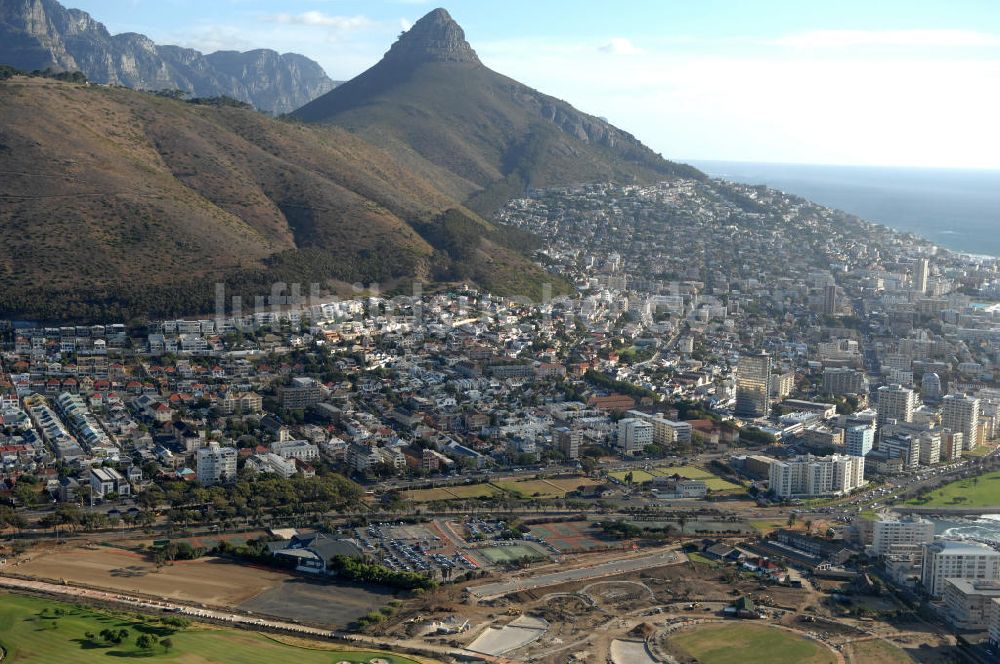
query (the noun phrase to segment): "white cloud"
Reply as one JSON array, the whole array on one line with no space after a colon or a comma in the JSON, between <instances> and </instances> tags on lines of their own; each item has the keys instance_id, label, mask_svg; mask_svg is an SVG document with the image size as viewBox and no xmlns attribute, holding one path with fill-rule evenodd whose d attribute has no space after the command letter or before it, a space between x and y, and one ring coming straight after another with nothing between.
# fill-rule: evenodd
<instances>
[{"instance_id":1,"label":"white cloud","mask_svg":"<svg viewBox=\"0 0 1000 664\"><path fill-rule=\"evenodd\" d=\"M279 24L328 27L343 30L348 30L371 27L375 22L362 15L352 16L345 16L329 15L319 11L313 10L297 14L281 13L264 17L265 21Z\"/></svg>"},{"instance_id":2,"label":"white cloud","mask_svg":"<svg viewBox=\"0 0 1000 664\"><path fill-rule=\"evenodd\" d=\"M946 50L933 59L922 51L908 55L856 53L844 58L787 49L719 48L708 54L670 49L645 50L626 61L609 57L585 44L524 39L478 45L478 52L488 66L540 90L566 100L582 110L607 118L668 157L761 161L985 168L1000 168L1000 132L991 130L1000 114L1000 53L958 57Z\"/></svg>"},{"instance_id":3,"label":"white cloud","mask_svg":"<svg viewBox=\"0 0 1000 664\"><path fill-rule=\"evenodd\" d=\"M606 43L597 48L599 51L619 55L634 55L638 54L642 51L634 45L629 39L621 37L616 37L611 39Z\"/></svg>"},{"instance_id":4,"label":"white cloud","mask_svg":"<svg viewBox=\"0 0 1000 664\"><path fill-rule=\"evenodd\" d=\"M805 48L835 48L872 46L881 47L976 47L1000 45L1000 35L970 30L946 29L920 29L916 30L819 30L790 34L771 41L772 45Z\"/></svg>"},{"instance_id":5,"label":"white cloud","mask_svg":"<svg viewBox=\"0 0 1000 664\"><path fill-rule=\"evenodd\" d=\"M402 31L408 31L413 25L411 21L405 18L399 18L399 24Z\"/></svg>"}]
</instances>

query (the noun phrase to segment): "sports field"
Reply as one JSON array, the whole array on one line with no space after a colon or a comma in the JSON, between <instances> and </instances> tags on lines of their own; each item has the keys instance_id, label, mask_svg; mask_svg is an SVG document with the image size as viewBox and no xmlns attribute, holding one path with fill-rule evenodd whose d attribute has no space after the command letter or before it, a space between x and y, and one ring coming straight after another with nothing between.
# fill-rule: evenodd
<instances>
[{"instance_id":1,"label":"sports field","mask_svg":"<svg viewBox=\"0 0 1000 664\"><path fill-rule=\"evenodd\" d=\"M543 557L541 553L535 548L525 544L517 544L509 546L500 546L477 549L474 553L481 554L491 562L495 564L520 560L525 558L538 559Z\"/></svg>"},{"instance_id":2,"label":"sports field","mask_svg":"<svg viewBox=\"0 0 1000 664\"><path fill-rule=\"evenodd\" d=\"M709 491L720 492L737 491L743 489L738 485L718 477L710 472L693 466L687 466L667 467L656 467L648 471L640 469L629 471L617 471L608 474L623 484L628 473L632 473L633 483L638 484L651 481L656 477L663 477L677 475L689 479L704 480Z\"/></svg>"},{"instance_id":3,"label":"sports field","mask_svg":"<svg viewBox=\"0 0 1000 664\"><path fill-rule=\"evenodd\" d=\"M541 498L550 499L563 497L568 493L576 490L582 486L592 486L600 483L594 480L583 476L579 477L531 480L499 480L492 483L483 483L411 490L402 493L404 499L415 502L425 502L483 498L496 496L506 493L520 499Z\"/></svg>"},{"instance_id":4,"label":"sports field","mask_svg":"<svg viewBox=\"0 0 1000 664\"><path fill-rule=\"evenodd\" d=\"M593 528L589 521L569 521L567 522L555 522L531 525L530 530L533 535L542 539L554 546L562 552L584 551L607 548L615 543L600 537L600 532Z\"/></svg>"},{"instance_id":5,"label":"sports field","mask_svg":"<svg viewBox=\"0 0 1000 664\"><path fill-rule=\"evenodd\" d=\"M402 494L404 499L413 502L427 502L490 497L502 493L499 489L489 484L482 483L467 485L461 485L404 491Z\"/></svg>"},{"instance_id":6,"label":"sports field","mask_svg":"<svg viewBox=\"0 0 1000 664\"><path fill-rule=\"evenodd\" d=\"M529 480L523 481L501 480L494 482L494 485L500 488L518 498L524 499L535 498L553 498L560 497L566 493L549 484L542 480Z\"/></svg>"},{"instance_id":7,"label":"sports field","mask_svg":"<svg viewBox=\"0 0 1000 664\"><path fill-rule=\"evenodd\" d=\"M332 650L333 644L316 641L302 641L307 647L289 645L256 633L196 624L178 631L153 617L142 618L121 612L107 612L46 600L12 594L0 594L0 643L7 652L5 660L15 664L46 664L51 662L108 663L119 657L196 664L239 662L243 664L270 664L293 661L297 664L333 664L337 662L366 663L379 657L393 664L418 664L417 660L388 653L351 650ZM136 639L144 633L160 639L169 638L172 644L169 650L160 645L144 650L136 645ZM105 629L126 630L129 635L119 644L107 643L98 635Z\"/></svg>"},{"instance_id":8,"label":"sports field","mask_svg":"<svg viewBox=\"0 0 1000 664\"><path fill-rule=\"evenodd\" d=\"M627 477L631 472L633 483L636 484L652 481L654 477L652 473L639 469L628 471L617 471L609 473L608 475L613 478L624 484Z\"/></svg>"},{"instance_id":9,"label":"sports field","mask_svg":"<svg viewBox=\"0 0 1000 664\"><path fill-rule=\"evenodd\" d=\"M955 507L968 508L995 507L1000 505L1000 472L993 472L976 477L965 479L950 483L932 491L924 497L911 499L905 504L930 507Z\"/></svg>"},{"instance_id":10,"label":"sports field","mask_svg":"<svg viewBox=\"0 0 1000 664\"><path fill-rule=\"evenodd\" d=\"M789 631L773 627L748 623L729 622L717 623L682 631L668 640L671 644L702 664L772 664L778 662L794 662L798 664L834 664L837 660L832 652L821 644Z\"/></svg>"}]
</instances>

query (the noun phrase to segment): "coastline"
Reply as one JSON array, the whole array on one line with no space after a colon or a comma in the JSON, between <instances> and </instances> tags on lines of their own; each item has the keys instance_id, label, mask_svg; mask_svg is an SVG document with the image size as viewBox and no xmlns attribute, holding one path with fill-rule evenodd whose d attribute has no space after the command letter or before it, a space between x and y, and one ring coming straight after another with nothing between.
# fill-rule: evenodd
<instances>
[{"instance_id":1,"label":"coastline","mask_svg":"<svg viewBox=\"0 0 1000 664\"><path fill-rule=\"evenodd\" d=\"M975 260L996 261L1000 255L1000 171L986 170L944 169L722 161L718 160L694 160L689 162L711 177L744 184L767 186L858 217L868 222L902 233L911 233L948 252Z\"/></svg>"}]
</instances>

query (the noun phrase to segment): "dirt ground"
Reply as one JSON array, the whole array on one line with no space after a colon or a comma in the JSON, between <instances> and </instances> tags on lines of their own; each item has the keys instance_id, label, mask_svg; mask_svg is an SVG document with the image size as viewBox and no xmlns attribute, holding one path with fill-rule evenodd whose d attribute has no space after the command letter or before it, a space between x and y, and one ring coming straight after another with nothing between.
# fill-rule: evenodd
<instances>
[{"instance_id":1,"label":"dirt ground","mask_svg":"<svg viewBox=\"0 0 1000 664\"><path fill-rule=\"evenodd\" d=\"M178 561L158 569L155 564L140 554L108 547L79 547L47 552L31 553L29 562L22 562L8 571L23 575L57 581L64 580L95 587L132 592L218 606L237 605L280 584L292 576L284 573L252 566L229 563L213 557L206 557L193 561Z\"/></svg>"},{"instance_id":2,"label":"dirt ground","mask_svg":"<svg viewBox=\"0 0 1000 664\"><path fill-rule=\"evenodd\" d=\"M395 597L391 589L369 585L327 582L303 578L293 578L277 585L241 604L239 608L263 614L334 628L344 628L362 616L383 606Z\"/></svg>"}]
</instances>

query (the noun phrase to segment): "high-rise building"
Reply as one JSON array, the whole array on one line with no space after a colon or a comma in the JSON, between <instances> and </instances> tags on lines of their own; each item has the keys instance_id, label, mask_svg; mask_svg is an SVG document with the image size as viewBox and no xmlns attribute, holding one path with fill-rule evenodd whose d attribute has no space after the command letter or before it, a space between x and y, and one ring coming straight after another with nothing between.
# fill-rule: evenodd
<instances>
[{"instance_id":1,"label":"high-rise building","mask_svg":"<svg viewBox=\"0 0 1000 664\"><path fill-rule=\"evenodd\" d=\"M921 465L933 465L937 463L941 460L941 434L940 430L931 430L922 432L918 435L919 441L919 460Z\"/></svg>"},{"instance_id":2,"label":"high-rise building","mask_svg":"<svg viewBox=\"0 0 1000 664\"><path fill-rule=\"evenodd\" d=\"M963 436L963 450L973 450L979 445L979 417L980 403L978 399L961 394L952 394L944 397L941 410L942 426L956 432L961 432Z\"/></svg>"},{"instance_id":3,"label":"high-rise building","mask_svg":"<svg viewBox=\"0 0 1000 664\"><path fill-rule=\"evenodd\" d=\"M830 316L835 316L838 312L838 291L837 286L833 284L829 284L824 288L823 311L824 314Z\"/></svg>"},{"instance_id":4,"label":"high-rise building","mask_svg":"<svg viewBox=\"0 0 1000 664\"><path fill-rule=\"evenodd\" d=\"M848 455L862 457L866 456L874 448L875 431L875 427L871 425L856 425L848 428L845 433L845 450Z\"/></svg>"},{"instance_id":5,"label":"high-rise building","mask_svg":"<svg viewBox=\"0 0 1000 664\"><path fill-rule=\"evenodd\" d=\"M940 377L937 373L931 372L926 372L921 379L921 396L925 399L935 400L941 398L942 389L942 385Z\"/></svg>"},{"instance_id":6,"label":"high-rise building","mask_svg":"<svg viewBox=\"0 0 1000 664\"><path fill-rule=\"evenodd\" d=\"M554 445L567 459L577 459L579 456L579 450L582 434L580 430L568 427L558 427L553 431Z\"/></svg>"},{"instance_id":7,"label":"high-rise building","mask_svg":"<svg viewBox=\"0 0 1000 664\"><path fill-rule=\"evenodd\" d=\"M811 455L804 455L790 459L771 462L769 469L769 489L779 498L801 497L844 494L864 485L864 472L865 458L859 456L833 455L826 457L815 457Z\"/></svg>"},{"instance_id":8,"label":"high-rise building","mask_svg":"<svg viewBox=\"0 0 1000 664\"><path fill-rule=\"evenodd\" d=\"M907 434L897 434L881 438L878 449L883 454L889 459L898 458L902 459L904 468L911 469L915 469L919 465L920 451L920 442L918 437Z\"/></svg>"},{"instance_id":9,"label":"high-rise building","mask_svg":"<svg viewBox=\"0 0 1000 664\"><path fill-rule=\"evenodd\" d=\"M767 415L770 403L771 357L764 352L756 355L740 357L737 372L736 414L748 417L757 417Z\"/></svg>"},{"instance_id":10,"label":"high-rise building","mask_svg":"<svg viewBox=\"0 0 1000 664\"><path fill-rule=\"evenodd\" d=\"M913 279L913 289L919 293L926 293L928 284L929 270L929 261L925 257L917 260L914 266Z\"/></svg>"},{"instance_id":11,"label":"high-rise building","mask_svg":"<svg viewBox=\"0 0 1000 664\"><path fill-rule=\"evenodd\" d=\"M919 546L932 543L934 536L934 523L924 518L913 516L901 517L903 518L885 517L875 520L873 527L872 554L879 556L886 555L894 548Z\"/></svg>"},{"instance_id":12,"label":"high-rise building","mask_svg":"<svg viewBox=\"0 0 1000 664\"><path fill-rule=\"evenodd\" d=\"M653 442L653 425L639 418L626 418L619 421L618 426L618 446L624 455L634 455L641 452Z\"/></svg>"},{"instance_id":13,"label":"high-rise building","mask_svg":"<svg viewBox=\"0 0 1000 664\"><path fill-rule=\"evenodd\" d=\"M209 486L223 482L234 482L237 478L237 450L229 447L221 447L218 442L210 441L207 447L199 448L196 452L196 472L198 481L205 486Z\"/></svg>"},{"instance_id":14,"label":"high-rise building","mask_svg":"<svg viewBox=\"0 0 1000 664\"><path fill-rule=\"evenodd\" d=\"M963 434L960 432L955 432L949 429L941 428L941 443L940 454L941 460L949 461L953 461L961 458L963 449Z\"/></svg>"},{"instance_id":15,"label":"high-rise building","mask_svg":"<svg viewBox=\"0 0 1000 664\"><path fill-rule=\"evenodd\" d=\"M942 540L924 546L924 553L922 573L922 582L928 594L932 597L940 597L944 589L944 580L956 578L965 579L982 579L993 580L1000 579L1000 553L987 545L975 542Z\"/></svg>"},{"instance_id":16,"label":"high-rise building","mask_svg":"<svg viewBox=\"0 0 1000 664\"><path fill-rule=\"evenodd\" d=\"M823 385L822 390L824 394L833 395L858 394L866 394L868 390L868 382L864 372L855 370L848 367L825 367L823 374Z\"/></svg>"},{"instance_id":17,"label":"high-rise building","mask_svg":"<svg viewBox=\"0 0 1000 664\"><path fill-rule=\"evenodd\" d=\"M290 410L304 409L321 401L323 397L323 390L320 383L313 378L305 377L294 377L290 386L282 386L277 389L278 395L282 408Z\"/></svg>"},{"instance_id":18,"label":"high-rise building","mask_svg":"<svg viewBox=\"0 0 1000 664\"><path fill-rule=\"evenodd\" d=\"M889 420L894 420L898 422L912 422L914 409L916 405L916 396L913 391L898 384L882 386L878 390L878 401L877 408L879 429Z\"/></svg>"}]
</instances>

